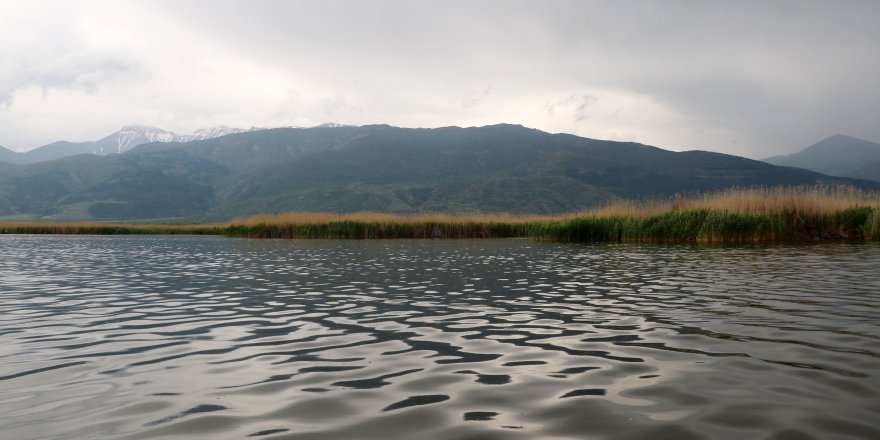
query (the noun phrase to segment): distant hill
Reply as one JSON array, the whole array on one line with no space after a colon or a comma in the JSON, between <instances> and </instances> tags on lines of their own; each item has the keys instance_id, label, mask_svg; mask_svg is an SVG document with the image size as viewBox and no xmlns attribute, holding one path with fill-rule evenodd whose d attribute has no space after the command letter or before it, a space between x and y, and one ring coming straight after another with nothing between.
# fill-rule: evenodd
<instances>
[{"instance_id":1,"label":"distant hill","mask_svg":"<svg viewBox=\"0 0 880 440\"><path fill-rule=\"evenodd\" d=\"M167 219L216 220L251 214L293 211L320 211L335 212L372 211L403 213L430 212L460 212L563 213L588 208L618 197L635 198L719 189L734 186L847 184L880 190L880 183L831 177L798 168L780 167L740 157L703 151L673 152L641 144L594 140L566 134L552 134L516 125L499 125L465 128L407 129L388 126L287 128L237 133L204 141L149 143L123 153L104 156L73 156L47 162L0 168L0 218L28 218L125 220L130 219Z\"/></svg>"},{"instance_id":2,"label":"distant hill","mask_svg":"<svg viewBox=\"0 0 880 440\"><path fill-rule=\"evenodd\" d=\"M880 182L880 161L876 161L872 163L865 164L846 175L849 177L861 179L866 179L874 181Z\"/></svg>"},{"instance_id":3,"label":"distant hill","mask_svg":"<svg viewBox=\"0 0 880 440\"><path fill-rule=\"evenodd\" d=\"M16 159L17 153L2 146L0 146L0 163L11 163Z\"/></svg>"},{"instance_id":4,"label":"distant hill","mask_svg":"<svg viewBox=\"0 0 880 440\"><path fill-rule=\"evenodd\" d=\"M248 130L223 126L201 129L191 134L183 135L155 127L143 126L127 126L96 141L78 142L59 141L49 144L21 153L17 153L0 147L0 162L19 164L29 164L52 160L79 154L105 155L122 153L143 144L157 142L183 142L214 138L230 134L244 132Z\"/></svg>"},{"instance_id":5,"label":"distant hill","mask_svg":"<svg viewBox=\"0 0 880 440\"><path fill-rule=\"evenodd\" d=\"M775 156L763 160L776 165L791 166L816 171L827 175L849 177L880 181L880 144L844 135L834 135L819 142L797 153L784 156Z\"/></svg>"},{"instance_id":6,"label":"distant hill","mask_svg":"<svg viewBox=\"0 0 880 440\"><path fill-rule=\"evenodd\" d=\"M77 142L60 141L45 145L23 153L18 153L14 159L8 162L19 164L35 163L57 159L63 157L81 154L98 154L94 146L95 142Z\"/></svg>"}]
</instances>

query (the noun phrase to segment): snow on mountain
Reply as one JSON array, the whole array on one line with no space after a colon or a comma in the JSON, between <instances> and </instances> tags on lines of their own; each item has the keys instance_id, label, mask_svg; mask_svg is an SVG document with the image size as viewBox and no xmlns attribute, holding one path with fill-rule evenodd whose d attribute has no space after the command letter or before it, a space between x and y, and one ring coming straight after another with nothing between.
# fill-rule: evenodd
<instances>
[{"instance_id":1,"label":"snow on mountain","mask_svg":"<svg viewBox=\"0 0 880 440\"><path fill-rule=\"evenodd\" d=\"M157 127L141 126L126 126L118 131L95 142L95 150L96 154L104 154L121 153L142 144L154 142L171 142L176 141L179 136L172 132Z\"/></svg>"},{"instance_id":2,"label":"snow on mountain","mask_svg":"<svg viewBox=\"0 0 880 440\"><path fill-rule=\"evenodd\" d=\"M178 134L161 128L141 125L129 125L97 141L75 142L61 141L39 147L23 153L19 153L0 147L0 162L17 163L22 164L40 162L77 154L89 154L102 155L122 153L143 144L155 142L185 142L210 139L232 134L277 128L306 128L293 126L276 127L252 127L248 129L243 129L226 126L219 126L199 129L190 134ZM315 127L353 127L348 125L333 123L325 123Z\"/></svg>"},{"instance_id":3,"label":"snow on mountain","mask_svg":"<svg viewBox=\"0 0 880 440\"><path fill-rule=\"evenodd\" d=\"M220 126L200 129L190 134L178 134L158 127L142 126L125 126L120 130L95 142L94 154L104 154L121 153L143 144L155 142L185 142L209 139L231 134L244 132L248 130L225 126Z\"/></svg>"},{"instance_id":4,"label":"snow on mountain","mask_svg":"<svg viewBox=\"0 0 880 440\"><path fill-rule=\"evenodd\" d=\"M195 140L201 140L210 139L227 135L232 134L245 132L250 130L246 130L238 128L225 126L218 126L214 127L200 129L188 135L178 135L179 141L183 142Z\"/></svg>"}]
</instances>

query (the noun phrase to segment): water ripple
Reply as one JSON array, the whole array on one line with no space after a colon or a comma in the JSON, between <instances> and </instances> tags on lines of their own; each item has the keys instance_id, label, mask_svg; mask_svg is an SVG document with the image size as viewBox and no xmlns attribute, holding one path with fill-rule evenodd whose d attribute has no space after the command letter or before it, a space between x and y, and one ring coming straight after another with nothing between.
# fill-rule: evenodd
<instances>
[{"instance_id":1,"label":"water ripple","mask_svg":"<svg viewBox=\"0 0 880 440\"><path fill-rule=\"evenodd\" d=\"M214 237L102 237L0 236L0 415L0 433L15 439L203 437L218 438L585 438L880 438L880 318L880 243L750 246L567 245L514 240L282 241L237 240Z\"/></svg>"}]
</instances>

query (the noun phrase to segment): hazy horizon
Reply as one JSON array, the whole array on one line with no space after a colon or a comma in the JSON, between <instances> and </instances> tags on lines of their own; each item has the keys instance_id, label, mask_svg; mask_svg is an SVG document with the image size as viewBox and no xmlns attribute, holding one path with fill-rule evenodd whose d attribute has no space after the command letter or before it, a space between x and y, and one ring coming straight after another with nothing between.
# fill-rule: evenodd
<instances>
[{"instance_id":1,"label":"hazy horizon","mask_svg":"<svg viewBox=\"0 0 880 440\"><path fill-rule=\"evenodd\" d=\"M107 136L111 136L117 132L130 128L138 128L159 129L175 133L177 135L191 135L197 133L200 129L222 128L220 127L239 129L246 131L271 129L282 128L294 128L303 129L314 128L330 124L339 124L332 122L326 122L308 126L274 126L252 127L233 127L224 125L211 127L202 127L193 131L183 132L175 132L172 130L168 130L163 127L150 126L145 124L127 124L112 133L108 133L97 138L93 139L79 139L75 140L67 139L58 139L49 143L24 149L16 149L0 144L0 147L6 148L14 152L23 153L57 142L88 142L97 141ZM797 152L814 144L834 136L840 135L849 136L843 133L835 133L828 136L818 139L814 142L794 152ZM691 150L666 146L645 144L673 151L694 151ZM451 126L423 127L400 127L398 128L415 129L434 129L450 127ZM752 157L743 155L743 157L759 160L774 157L769 155ZM605 139L598 140L609 140L617 142L630 142L624 139L617 140ZM485 126L456 126L454 127L465 128L483 127ZM362 125L350 125L356 127L370 125L384 125L382 124L366 124ZM515 125L523 125L504 122L490 125L506 124ZM775 156L783 156L791 153L781 153ZM869 139L862 139L870 142L879 143ZM527 128L536 129L535 127L524 126ZM555 132L554 134L565 133L563 132Z\"/></svg>"},{"instance_id":2,"label":"hazy horizon","mask_svg":"<svg viewBox=\"0 0 880 440\"><path fill-rule=\"evenodd\" d=\"M1 0L0 33L6 43L0 60L0 145L21 152L57 141L92 141L130 125L156 126L179 134L220 125L242 128L272 126L310 126L328 122L357 125L386 124L403 127L478 126L505 123L599 139L637 142L674 150L707 150L758 158L795 152L831 135L843 134L873 141L880 141L880 56L875 47L880 38L880 3L867 1L824 2L786 1L765 3L552 1L421 2L217 1L130 1L13 2Z\"/></svg>"}]
</instances>

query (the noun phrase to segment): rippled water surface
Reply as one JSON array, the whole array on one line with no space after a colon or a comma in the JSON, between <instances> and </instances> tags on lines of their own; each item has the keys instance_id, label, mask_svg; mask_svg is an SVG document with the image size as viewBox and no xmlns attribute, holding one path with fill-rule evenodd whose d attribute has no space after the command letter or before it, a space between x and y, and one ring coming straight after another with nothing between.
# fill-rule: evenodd
<instances>
[{"instance_id":1,"label":"rippled water surface","mask_svg":"<svg viewBox=\"0 0 880 440\"><path fill-rule=\"evenodd\" d=\"M740 247L552 244L517 240L439 241L264 241L210 237L116 237L0 236L0 436L5 439L83 438L510 439L526 438L619 439L819 439L880 438L880 243Z\"/></svg>"}]
</instances>

